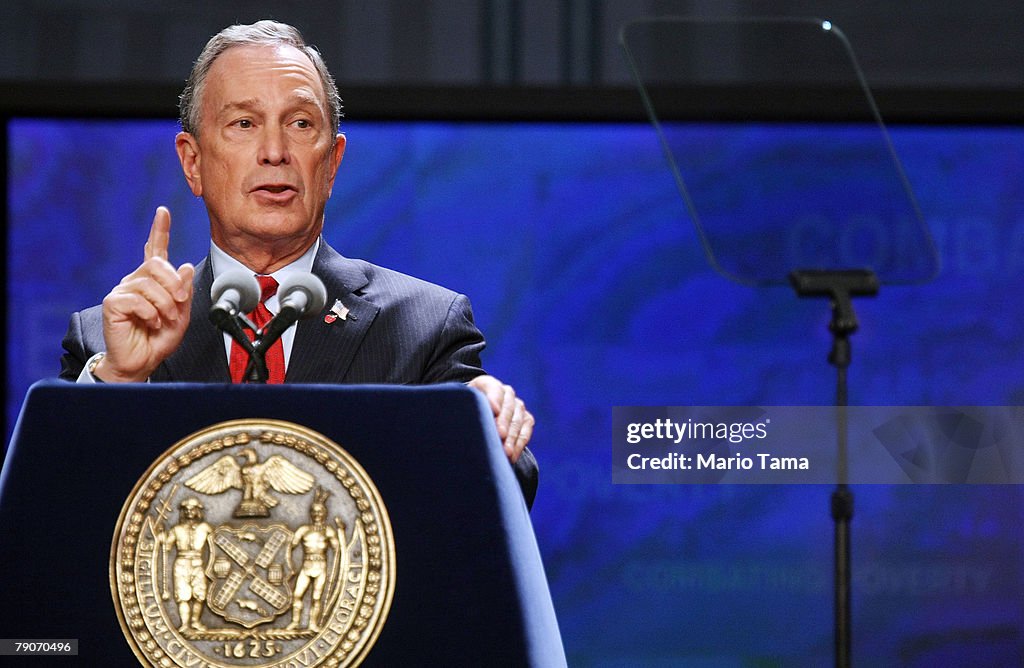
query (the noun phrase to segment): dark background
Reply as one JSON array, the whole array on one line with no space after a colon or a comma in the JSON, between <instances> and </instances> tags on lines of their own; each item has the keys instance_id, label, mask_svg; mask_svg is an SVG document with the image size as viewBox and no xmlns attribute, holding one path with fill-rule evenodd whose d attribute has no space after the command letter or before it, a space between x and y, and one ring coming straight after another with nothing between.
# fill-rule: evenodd
<instances>
[{"instance_id":1,"label":"dark background","mask_svg":"<svg viewBox=\"0 0 1024 668\"><path fill-rule=\"evenodd\" d=\"M533 517L571 665L821 666L831 655L831 532L827 488L758 486L613 486L610 481L612 405L819 404L831 400L826 304L796 300L786 288L752 289L730 283L709 268L628 73L615 37L623 21L654 14L829 17L847 34L875 93L943 261L942 273L925 287L888 289L858 307L863 329L854 338L851 402L916 405L1021 404L1024 391L1019 286L1024 275L1024 128L1024 10L1009 2L820 3L802 2L407 2L141 3L7 2L0 23L0 113L4 114L8 421L32 379L56 375L59 341L69 310L97 302L134 265L156 204L169 204L176 217L172 256L193 260L205 252L204 212L183 187L172 149L176 97L192 61L211 34L228 24L270 17L293 23L323 51L345 98L349 148L328 213L327 239L342 251L433 280L469 294L489 344L484 363L526 396L540 423L534 445L542 466L542 484ZM872 665L1012 665L1024 657L1020 529L1024 507L1017 487L858 487L854 530L854 658ZM758 131L762 120L788 127L851 134L872 130L849 115L843 90L824 101L803 91L753 91L738 64L736 85L679 93L666 113L697 147L709 122L728 119L757 146L777 146Z\"/></svg>"},{"instance_id":2,"label":"dark background","mask_svg":"<svg viewBox=\"0 0 1024 668\"><path fill-rule=\"evenodd\" d=\"M617 33L624 22L651 15L722 16L805 16L831 19L847 33L888 120L1012 121L1021 118L1024 65L1018 53L1024 37L1020 6L1010 0L964 3L948 0L901 2L780 1L486 0L363 0L198 3L175 0L160 2L63 0L47 1L9 0L2 9L0 74L4 108L44 112L174 114L174 99L191 64L208 37L225 25L273 17L297 25L309 41L320 46L336 78L349 91L370 88L373 94L349 95L348 113L355 118L393 116L460 118L473 115L502 118L638 118L629 71L617 45Z\"/></svg>"}]
</instances>

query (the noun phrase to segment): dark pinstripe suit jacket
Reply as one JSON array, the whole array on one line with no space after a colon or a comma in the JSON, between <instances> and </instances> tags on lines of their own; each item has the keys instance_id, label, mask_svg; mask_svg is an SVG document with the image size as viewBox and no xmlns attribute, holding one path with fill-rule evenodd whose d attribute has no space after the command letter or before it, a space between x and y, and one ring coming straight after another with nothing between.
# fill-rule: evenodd
<instances>
[{"instance_id":1,"label":"dark pinstripe suit jacket","mask_svg":"<svg viewBox=\"0 0 1024 668\"><path fill-rule=\"evenodd\" d=\"M328 296L327 310L338 298L349 310L347 320L326 325L322 315L298 322L285 383L345 383L426 384L452 381L464 382L484 373L479 356L486 342L474 323L468 298L436 285L361 261L344 258L322 240L312 270L324 282ZM190 323L180 347L158 367L151 377L151 382L230 382L223 336L208 320L213 272L208 257L197 266ZM63 344L61 379L76 380L90 356L104 349L101 305L73 314ZM537 486L537 466L531 452L526 451L514 468L529 505Z\"/></svg>"}]
</instances>

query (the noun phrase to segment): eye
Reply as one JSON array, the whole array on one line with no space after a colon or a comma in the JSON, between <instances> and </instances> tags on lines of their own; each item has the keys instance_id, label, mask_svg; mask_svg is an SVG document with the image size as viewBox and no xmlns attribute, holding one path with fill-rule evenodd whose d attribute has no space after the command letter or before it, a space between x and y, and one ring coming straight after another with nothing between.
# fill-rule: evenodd
<instances>
[{"instance_id":1,"label":"eye","mask_svg":"<svg viewBox=\"0 0 1024 668\"><path fill-rule=\"evenodd\" d=\"M306 119L299 119L294 122L296 126L301 129L307 129L312 127L312 123Z\"/></svg>"},{"instance_id":2,"label":"eye","mask_svg":"<svg viewBox=\"0 0 1024 668\"><path fill-rule=\"evenodd\" d=\"M239 119L235 124L240 128L245 129L249 129L253 127L253 122L249 119Z\"/></svg>"}]
</instances>

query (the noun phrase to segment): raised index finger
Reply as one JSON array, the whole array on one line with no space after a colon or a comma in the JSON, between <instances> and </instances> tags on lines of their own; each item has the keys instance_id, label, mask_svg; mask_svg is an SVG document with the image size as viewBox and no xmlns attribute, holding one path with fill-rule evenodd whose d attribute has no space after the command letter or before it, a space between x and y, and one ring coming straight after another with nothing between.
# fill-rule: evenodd
<instances>
[{"instance_id":1,"label":"raised index finger","mask_svg":"<svg viewBox=\"0 0 1024 668\"><path fill-rule=\"evenodd\" d=\"M148 240L145 245L144 259L148 260L153 257L157 257L167 260L168 256L169 232L170 230L171 218L169 210L163 206L159 206L156 211L151 227Z\"/></svg>"}]
</instances>

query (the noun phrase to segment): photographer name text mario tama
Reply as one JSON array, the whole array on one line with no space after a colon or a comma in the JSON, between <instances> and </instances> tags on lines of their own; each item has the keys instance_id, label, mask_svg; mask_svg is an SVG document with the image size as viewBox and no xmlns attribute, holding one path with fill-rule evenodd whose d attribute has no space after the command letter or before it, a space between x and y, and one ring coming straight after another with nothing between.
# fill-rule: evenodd
<instances>
[{"instance_id":1,"label":"photographer name text mario tama","mask_svg":"<svg viewBox=\"0 0 1024 668\"><path fill-rule=\"evenodd\" d=\"M740 453L734 453L727 455L719 455L715 453L695 453L691 455L680 453L671 453L658 457L643 456L637 452L627 456L627 467L632 470L733 470L737 471L754 470L764 471L773 470L810 470L809 457L788 457L774 456L768 453L758 453L753 456L745 456Z\"/></svg>"}]
</instances>

